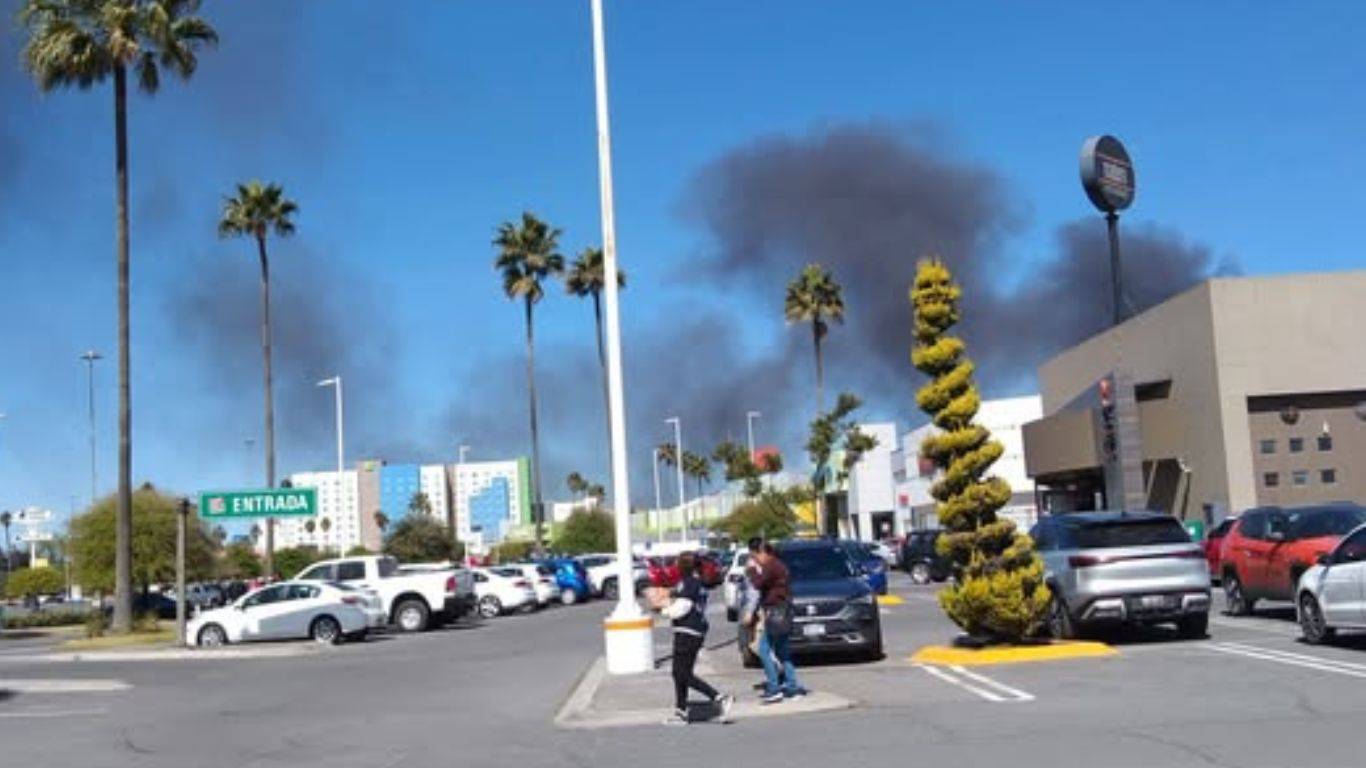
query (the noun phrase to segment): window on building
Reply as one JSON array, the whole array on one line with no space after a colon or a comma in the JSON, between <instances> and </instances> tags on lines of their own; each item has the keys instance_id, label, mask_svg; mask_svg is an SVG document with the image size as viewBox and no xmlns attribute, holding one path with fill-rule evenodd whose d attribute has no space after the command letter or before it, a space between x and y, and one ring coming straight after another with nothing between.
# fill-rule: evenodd
<instances>
[{"instance_id":1,"label":"window on building","mask_svg":"<svg viewBox=\"0 0 1366 768\"><path fill-rule=\"evenodd\" d=\"M1275 472L1268 472L1263 474L1263 483L1265 487L1279 487L1279 473Z\"/></svg>"},{"instance_id":2,"label":"window on building","mask_svg":"<svg viewBox=\"0 0 1366 768\"><path fill-rule=\"evenodd\" d=\"M1294 437L1289 439L1288 444L1289 452L1294 453L1298 453L1304 451L1304 442L1303 438Z\"/></svg>"},{"instance_id":3,"label":"window on building","mask_svg":"<svg viewBox=\"0 0 1366 768\"><path fill-rule=\"evenodd\" d=\"M1336 470L1333 468L1328 468L1320 470L1320 480L1322 484L1329 485L1336 483Z\"/></svg>"},{"instance_id":4,"label":"window on building","mask_svg":"<svg viewBox=\"0 0 1366 768\"><path fill-rule=\"evenodd\" d=\"M1321 434L1317 439L1317 449L1322 452L1332 451L1333 447L1332 435L1328 434Z\"/></svg>"},{"instance_id":5,"label":"window on building","mask_svg":"<svg viewBox=\"0 0 1366 768\"><path fill-rule=\"evenodd\" d=\"M1260 453L1264 455L1274 454L1276 451L1276 441L1273 439L1262 439L1259 444Z\"/></svg>"},{"instance_id":6,"label":"window on building","mask_svg":"<svg viewBox=\"0 0 1366 768\"><path fill-rule=\"evenodd\" d=\"M1303 486L1308 484L1308 472L1305 470L1296 470L1292 472L1292 484L1296 486Z\"/></svg>"}]
</instances>

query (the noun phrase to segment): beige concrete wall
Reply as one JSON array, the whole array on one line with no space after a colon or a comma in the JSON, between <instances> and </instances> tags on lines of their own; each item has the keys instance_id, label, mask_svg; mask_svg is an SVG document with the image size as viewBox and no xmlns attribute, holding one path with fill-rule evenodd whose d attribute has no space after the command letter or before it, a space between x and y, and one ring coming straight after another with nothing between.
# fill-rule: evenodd
<instances>
[{"instance_id":1,"label":"beige concrete wall","mask_svg":"<svg viewBox=\"0 0 1366 768\"><path fill-rule=\"evenodd\" d=\"M1228 451L1226 471L1232 509L1242 509L1256 504L1255 466L1247 406L1248 396L1340 391L1366 388L1366 271L1212 280L1210 286L1221 397L1218 404L1222 417L1223 442Z\"/></svg>"}]
</instances>

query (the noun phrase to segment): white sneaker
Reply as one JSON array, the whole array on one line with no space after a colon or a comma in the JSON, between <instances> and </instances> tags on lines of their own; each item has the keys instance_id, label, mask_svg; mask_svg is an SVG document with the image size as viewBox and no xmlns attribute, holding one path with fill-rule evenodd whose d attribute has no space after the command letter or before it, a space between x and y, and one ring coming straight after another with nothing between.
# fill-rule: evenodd
<instances>
[{"instance_id":1,"label":"white sneaker","mask_svg":"<svg viewBox=\"0 0 1366 768\"><path fill-rule=\"evenodd\" d=\"M735 701L735 696L728 694L724 694L716 700L720 710L717 721L721 723L730 723L730 714Z\"/></svg>"},{"instance_id":2,"label":"white sneaker","mask_svg":"<svg viewBox=\"0 0 1366 768\"><path fill-rule=\"evenodd\" d=\"M666 726L686 726L691 723L686 712L675 709L662 723Z\"/></svg>"}]
</instances>

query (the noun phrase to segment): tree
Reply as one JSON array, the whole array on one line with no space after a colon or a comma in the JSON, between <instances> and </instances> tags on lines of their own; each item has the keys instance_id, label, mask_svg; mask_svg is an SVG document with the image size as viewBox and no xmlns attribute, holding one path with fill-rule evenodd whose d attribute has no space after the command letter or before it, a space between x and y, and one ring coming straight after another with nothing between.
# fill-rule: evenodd
<instances>
[{"instance_id":1,"label":"tree","mask_svg":"<svg viewBox=\"0 0 1366 768\"><path fill-rule=\"evenodd\" d=\"M761 473L767 475L773 475L782 471L784 466L781 454L776 451L769 450L761 453L757 463Z\"/></svg>"},{"instance_id":2,"label":"tree","mask_svg":"<svg viewBox=\"0 0 1366 768\"><path fill-rule=\"evenodd\" d=\"M228 536L227 530L221 525L217 525L212 530L211 535L218 548L222 548L227 540Z\"/></svg>"},{"instance_id":3,"label":"tree","mask_svg":"<svg viewBox=\"0 0 1366 768\"><path fill-rule=\"evenodd\" d=\"M597 510L575 510L559 528L554 543L555 549L568 555L616 551L616 542L614 520L610 514Z\"/></svg>"},{"instance_id":4,"label":"tree","mask_svg":"<svg viewBox=\"0 0 1366 768\"><path fill-rule=\"evenodd\" d=\"M842 288L834 279L831 272L816 264L809 264L788 284L784 305L785 320L789 323L810 323L812 328L816 370L817 398L817 413L824 411L822 341L829 329L829 321L843 322L845 308L842 297Z\"/></svg>"},{"instance_id":5,"label":"tree","mask_svg":"<svg viewBox=\"0 0 1366 768\"><path fill-rule=\"evenodd\" d=\"M382 533L386 530L390 521L387 515L381 511L377 511L372 514L376 525Z\"/></svg>"},{"instance_id":6,"label":"tree","mask_svg":"<svg viewBox=\"0 0 1366 768\"><path fill-rule=\"evenodd\" d=\"M43 567L35 568L30 567L17 570L10 574L5 584L6 595L13 599L31 599L39 596L62 593L65 589L65 581L61 571L52 567Z\"/></svg>"},{"instance_id":7,"label":"tree","mask_svg":"<svg viewBox=\"0 0 1366 768\"><path fill-rule=\"evenodd\" d=\"M463 557L464 547L456 539L455 535L441 523L426 515L409 515L399 520L385 538L382 550L402 562L427 562L456 561Z\"/></svg>"},{"instance_id":8,"label":"tree","mask_svg":"<svg viewBox=\"0 0 1366 768\"><path fill-rule=\"evenodd\" d=\"M740 503L724 518L715 524L716 529L728 535L733 541L742 542L754 536L774 540L790 537L796 530L798 521L785 494L775 491L767 491L757 498Z\"/></svg>"},{"instance_id":9,"label":"tree","mask_svg":"<svg viewBox=\"0 0 1366 768\"><path fill-rule=\"evenodd\" d=\"M349 557L358 556L365 556L374 554L364 546L360 545L356 545L346 551L345 555Z\"/></svg>"},{"instance_id":10,"label":"tree","mask_svg":"<svg viewBox=\"0 0 1366 768\"><path fill-rule=\"evenodd\" d=\"M331 529L332 525L331 519L327 517L323 517L320 522L320 526L325 538L326 538Z\"/></svg>"},{"instance_id":11,"label":"tree","mask_svg":"<svg viewBox=\"0 0 1366 768\"><path fill-rule=\"evenodd\" d=\"M603 376L604 414L608 422L608 437L610 443L610 400L607 381L607 371L601 303L601 294L606 282L606 276L603 251L598 248L587 248L574 260L567 273L565 279L566 290L571 295L579 298L592 297L596 331L595 335L600 366ZM617 269L617 285L623 289L626 284L626 276L623 270Z\"/></svg>"},{"instance_id":12,"label":"tree","mask_svg":"<svg viewBox=\"0 0 1366 768\"><path fill-rule=\"evenodd\" d=\"M276 184L263 184L258 180L236 186L236 196L226 197L218 226L219 237L249 237L255 240L261 279L261 332L263 361L266 481L269 488L275 486L275 451L269 256L267 250L267 236L273 232L278 237L288 237L294 234L295 228L292 218L298 211L297 203L285 197L282 187ZM274 548L274 518L266 518L265 569L273 573L272 561Z\"/></svg>"},{"instance_id":13,"label":"tree","mask_svg":"<svg viewBox=\"0 0 1366 768\"><path fill-rule=\"evenodd\" d=\"M574 471L569 473L566 479L566 486L575 500L589 488L589 484L579 472Z\"/></svg>"},{"instance_id":14,"label":"tree","mask_svg":"<svg viewBox=\"0 0 1366 768\"><path fill-rule=\"evenodd\" d=\"M703 493L703 483L711 481L711 468L710 463L704 456L685 450L682 455L682 466L685 475L695 480L697 484L697 493L700 498Z\"/></svg>"},{"instance_id":15,"label":"tree","mask_svg":"<svg viewBox=\"0 0 1366 768\"><path fill-rule=\"evenodd\" d=\"M4 530L5 544L4 559L7 572L13 567L10 565L12 548L10 536L10 530L13 518L12 513L8 511L0 512L0 525Z\"/></svg>"},{"instance_id":16,"label":"tree","mask_svg":"<svg viewBox=\"0 0 1366 768\"><path fill-rule=\"evenodd\" d=\"M535 379L533 307L544 295L543 281L564 273L564 256L558 252L559 229L552 228L529 212L523 212L520 224L506 222L501 225L493 242L498 250L494 267L501 272L505 296L513 300L523 300L525 315L530 428L532 447L532 472L536 546L542 548L544 541L544 509L541 484Z\"/></svg>"},{"instance_id":17,"label":"tree","mask_svg":"<svg viewBox=\"0 0 1366 768\"><path fill-rule=\"evenodd\" d=\"M816 519L818 530L824 535L826 526L824 507L827 486L832 473L830 460L835 448L842 446L845 450L845 460L835 473L841 483L865 452L876 446L875 438L860 432L856 422L850 417L862 404L859 398L849 393L840 393L834 410L820 415L811 423L807 449L814 467L813 484L816 500Z\"/></svg>"},{"instance_id":18,"label":"tree","mask_svg":"<svg viewBox=\"0 0 1366 768\"><path fill-rule=\"evenodd\" d=\"M118 465L117 521L110 538L115 542L113 631L123 633L132 627L132 596L133 518L129 287L130 271L128 197L127 76L132 69L143 92L151 95L159 89L162 67L187 81L196 70L198 49L216 44L218 37L210 25L195 15L199 0L25 0L18 17L30 35L21 56L27 69L43 92L75 86L83 91L113 78L115 155L118 372Z\"/></svg>"},{"instance_id":19,"label":"tree","mask_svg":"<svg viewBox=\"0 0 1366 768\"><path fill-rule=\"evenodd\" d=\"M152 585L174 582L177 520L181 498L161 493L148 483L133 492L133 534L130 573L134 583L144 592ZM116 550L115 536L118 498L111 496L95 504L90 510L70 521L70 533L74 580L89 591L108 591L114 588L116 580ZM213 573L215 544L208 530L201 524L196 512L191 511L186 527L186 573L191 581L207 578Z\"/></svg>"},{"instance_id":20,"label":"tree","mask_svg":"<svg viewBox=\"0 0 1366 768\"><path fill-rule=\"evenodd\" d=\"M960 319L958 304L961 293L948 268L935 257L920 262L911 294L914 312L913 366L931 378L916 394L917 404L942 432L923 441L920 454L944 472L930 490L944 534L938 539L938 550L953 562L954 584L940 593L940 602L947 615L970 635L1014 642L1035 631L1044 620L1051 598L1043 579L1043 565L1028 536L1016 531L1013 522L997 518L996 512L1011 500L1012 490L1002 478L985 475L1004 450L987 429L973 422L981 401L973 379L974 365L967 356L964 341L947 333Z\"/></svg>"},{"instance_id":21,"label":"tree","mask_svg":"<svg viewBox=\"0 0 1366 768\"><path fill-rule=\"evenodd\" d=\"M263 572L261 560L256 554L251 544L246 541L234 541L226 546L219 564L217 575L224 578L249 579L259 577Z\"/></svg>"},{"instance_id":22,"label":"tree","mask_svg":"<svg viewBox=\"0 0 1366 768\"><path fill-rule=\"evenodd\" d=\"M310 538L313 535L316 529L317 525L315 521L309 518L304 524L305 531L309 534Z\"/></svg>"},{"instance_id":23,"label":"tree","mask_svg":"<svg viewBox=\"0 0 1366 768\"><path fill-rule=\"evenodd\" d=\"M733 441L727 440L719 444L713 452L713 459L725 468L725 479L729 482L742 481L745 495L751 499L759 496L763 489L760 479L760 470L745 447Z\"/></svg>"},{"instance_id":24,"label":"tree","mask_svg":"<svg viewBox=\"0 0 1366 768\"><path fill-rule=\"evenodd\" d=\"M410 500L408 507L409 513L421 515L430 518L432 514L432 505L427 495L422 492L416 492Z\"/></svg>"},{"instance_id":25,"label":"tree","mask_svg":"<svg viewBox=\"0 0 1366 768\"><path fill-rule=\"evenodd\" d=\"M678 450L674 443L670 442L665 442L660 444L657 448L660 461L670 468L676 467L678 463Z\"/></svg>"},{"instance_id":26,"label":"tree","mask_svg":"<svg viewBox=\"0 0 1366 768\"><path fill-rule=\"evenodd\" d=\"M317 547L312 545L302 545L282 549L275 554L274 563L275 569L273 576L279 578L291 578L298 574L311 565L321 560L325 557Z\"/></svg>"},{"instance_id":27,"label":"tree","mask_svg":"<svg viewBox=\"0 0 1366 768\"><path fill-rule=\"evenodd\" d=\"M599 483L589 483L585 490L585 495L587 498L594 499L600 502L605 498L605 487Z\"/></svg>"},{"instance_id":28,"label":"tree","mask_svg":"<svg viewBox=\"0 0 1366 768\"><path fill-rule=\"evenodd\" d=\"M254 546L259 540L262 534L262 530L259 524L254 523L251 527L249 533L249 538Z\"/></svg>"}]
</instances>

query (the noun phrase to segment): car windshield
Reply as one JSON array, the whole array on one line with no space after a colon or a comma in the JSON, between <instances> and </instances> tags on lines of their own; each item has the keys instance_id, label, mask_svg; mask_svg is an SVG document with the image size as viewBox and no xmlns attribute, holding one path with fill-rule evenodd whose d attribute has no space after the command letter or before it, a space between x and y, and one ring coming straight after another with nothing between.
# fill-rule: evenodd
<instances>
[{"instance_id":1,"label":"car windshield","mask_svg":"<svg viewBox=\"0 0 1366 768\"><path fill-rule=\"evenodd\" d=\"M386 578L393 575L397 572L399 567L397 561L392 558L383 558L378 561L378 573L381 578Z\"/></svg>"},{"instance_id":2,"label":"car windshield","mask_svg":"<svg viewBox=\"0 0 1366 768\"><path fill-rule=\"evenodd\" d=\"M1065 548L1078 549L1097 549L1154 545L1190 543L1190 536L1180 523L1173 518L1141 518L1137 519L1115 519L1100 521L1080 521L1066 524L1059 530Z\"/></svg>"},{"instance_id":3,"label":"car windshield","mask_svg":"<svg viewBox=\"0 0 1366 768\"><path fill-rule=\"evenodd\" d=\"M1300 539L1326 537L1342 537L1366 521L1366 508L1351 506L1310 507L1288 514L1289 538Z\"/></svg>"},{"instance_id":4,"label":"car windshield","mask_svg":"<svg viewBox=\"0 0 1366 768\"><path fill-rule=\"evenodd\" d=\"M513 578L520 577L524 574L519 570L514 568L496 568L491 571L500 576Z\"/></svg>"},{"instance_id":5,"label":"car windshield","mask_svg":"<svg viewBox=\"0 0 1366 768\"><path fill-rule=\"evenodd\" d=\"M823 580L849 578L853 573L848 558L841 550L833 547L799 547L780 551L779 556L788 569L793 580Z\"/></svg>"}]
</instances>

